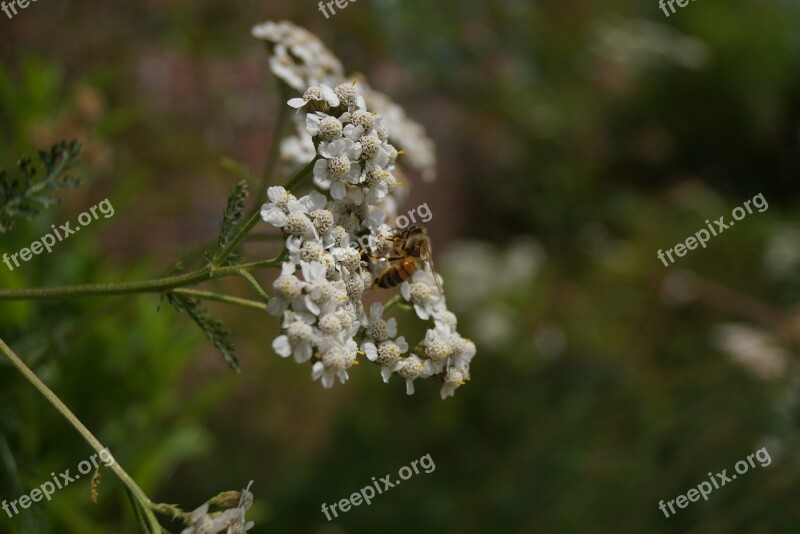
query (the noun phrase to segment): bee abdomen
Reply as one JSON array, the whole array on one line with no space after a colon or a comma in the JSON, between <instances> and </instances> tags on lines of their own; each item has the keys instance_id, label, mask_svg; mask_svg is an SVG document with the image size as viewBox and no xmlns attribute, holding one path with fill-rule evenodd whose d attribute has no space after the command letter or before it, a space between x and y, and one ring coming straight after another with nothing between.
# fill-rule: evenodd
<instances>
[{"instance_id":1,"label":"bee abdomen","mask_svg":"<svg viewBox=\"0 0 800 534\"><path fill-rule=\"evenodd\" d=\"M376 283L380 288L389 288L397 286L411 277L417 270L417 265L414 258L409 257L391 267L382 275L378 279Z\"/></svg>"}]
</instances>

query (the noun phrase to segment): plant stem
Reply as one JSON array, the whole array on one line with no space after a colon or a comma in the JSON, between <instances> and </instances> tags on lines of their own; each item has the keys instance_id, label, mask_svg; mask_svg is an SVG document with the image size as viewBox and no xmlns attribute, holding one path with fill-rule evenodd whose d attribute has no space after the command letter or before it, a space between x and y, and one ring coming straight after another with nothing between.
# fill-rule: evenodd
<instances>
[{"instance_id":1,"label":"plant stem","mask_svg":"<svg viewBox=\"0 0 800 534\"><path fill-rule=\"evenodd\" d=\"M242 240L253 228L257 222L261 220L260 210L262 205L257 205L253 212L247 220L241 227L235 236L224 250L220 251L212 260L211 265L214 269L223 264L224 260L230 256ZM305 177L310 176L313 169L313 164L315 160L313 160L296 172L285 186L287 190L294 185L300 184Z\"/></svg>"},{"instance_id":2,"label":"plant stem","mask_svg":"<svg viewBox=\"0 0 800 534\"><path fill-rule=\"evenodd\" d=\"M266 304L257 301L230 296L212 292L199 290L178 288L170 291L170 293L179 294L200 299L215 301L253 309L266 310L267 308Z\"/></svg>"},{"instance_id":3,"label":"plant stem","mask_svg":"<svg viewBox=\"0 0 800 534\"><path fill-rule=\"evenodd\" d=\"M98 454L108 450L99 441L70 410L47 385L42 382L12 350L4 341L0 338L0 351L7 356L12 363L23 375L68 421L82 436ZM141 504L152 532L161 533L161 528L151 509L154 505L143 491L119 464L115 460L112 465L108 466L116 474L131 493Z\"/></svg>"},{"instance_id":4,"label":"plant stem","mask_svg":"<svg viewBox=\"0 0 800 534\"><path fill-rule=\"evenodd\" d=\"M295 173L289 180L284 187L288 192L299 186L305 178L312 175L313 168L318 158L314 158L302 168Z\"/></svg>"},{"instance_id":5,"label":"plant stem","mask_svg":"<svg viewBox=\"0 0 800 534\"><path fill-rule=\"evenodd\" d=\"M256 292L265 302L269 302L269 296L264 290L258 282L251 274L244 270L240 270L238 274L248 282L253 288Z\"/></svg>"},{"instance_id":6,"label":"plant stem","mask_svg":"<svg viewBox=\"0 0 800 534\"><path fill-rule=\"evenodd\" d=\"M277 167L280 151L280 144L287 119L289 107L286 103L287 92L284 85L276 79L280 96L278 115L274 124L268 158L263 175L261 185L258 192L258 198L262 199Z\"/></svg>"},{"instance_id":7,"label":"plant stem","mask_svg":"<svg viewBox=\"0 0 800 534\"><path fill-rule=\"evenodd\" d=\"M280 265L284 256L283 251L278 257L269 260L215 268L208 267L186 274L150 280L120 283L96 284L42 288L0 289L0 300L58 299L66 297L101 296L153 292L160 292L186 286L194 285L215 278L224 276L239 275L239 271L257 269L267 267L274 267Z\"/></svg>"}]
</instances>

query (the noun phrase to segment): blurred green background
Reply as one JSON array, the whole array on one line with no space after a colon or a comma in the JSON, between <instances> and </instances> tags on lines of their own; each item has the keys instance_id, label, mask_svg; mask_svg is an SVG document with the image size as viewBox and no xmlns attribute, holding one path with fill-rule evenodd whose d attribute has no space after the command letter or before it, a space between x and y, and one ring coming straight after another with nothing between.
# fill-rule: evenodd
<instances>
[{"instance_id":1,"label":"blurred green background","mask_svg":"<svg viewBox=\"0 0 800 534\"><path fill-rule=\"evenodd\" d=\"M82 2L41 0L9 20L0 16L0 165L11 169L19 155L73 136L85 145L80 172L85 186L64 194L62 207L0 236L0 251L15 251L108 196L117 213L11 273L0 266L2 288L133 280L157 275L215 235L227 193L238 179L219 167L222 156L242 161L258 175L265 165L278 99L262 43L248 35L253 23L288 19L318 34L352 72L365 72L372 85L401 102L437 143L439 179L430 185L416 181L407 208L428 201L437 262L461 333L478 344L470 383L442 402L435 383L419 383L413 398L396 377L385 386L373 367L354 367L350 382L326 392L309 378L309 369L277 357L270 348L278 323L266 315L210 304L210 309L234 331L244 373L232 374L196 328L155 296L0 304L0 334L100 438L153 499L192 509L217 492L254 482L256 532L358 533L363 532L796 532L800 521L800 376L797 363L800 323L800 4L794 1L695 1L668 18L653 2L360 0L326 20L312 1L238 2L206 1ZM0 361L0 498L11 500L90 456L89 447L6 361ZM121 484L105 471L98 505L91 504L89 481L80 481L11 520L0 513L0 532L137 533ZM666 268L655 256L761 192L770 205ZM331 504L428 453L437 466L329 523L319 507ZM761 448L766 446L773 463L754 469L667 519L658 507ZM274 246L253 244L248 257L272 257ZM250 296L238 280L223 287Z\"/></svg>"}]
</instances>

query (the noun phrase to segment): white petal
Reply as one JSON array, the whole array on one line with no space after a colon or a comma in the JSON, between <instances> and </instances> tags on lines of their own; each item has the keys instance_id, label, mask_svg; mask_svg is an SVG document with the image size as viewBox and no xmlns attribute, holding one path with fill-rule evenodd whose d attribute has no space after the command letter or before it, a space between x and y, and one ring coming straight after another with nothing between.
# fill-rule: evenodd
<instances>
[{"instance_id":1,"label":"white petal","mask_svg":"<svg viewBox=\"0 0 800 534\"><path fill-rule=\"evenodd\" d=\"M366 355L367 358L371 361L376 361L378 354L376 345L372 342L366 342L362 344L362 349Z\"/></svg>"},{"instance_id":2,"label":"white petal","mask_svg":"<svg viewBox=\"0 0 800 534\"><path fill-rule=\"evenodd\" d=\"M406 390L407 395L413 395L415 390L414 391L414 387L413 380L406 379Z\"/></svg>"},{"instance_id":3,"label":"white petal","mask_svg":"<svg viewBox=\"0 0 800 534\"><path fill-rule=\"evenodd\" d=\"M288 357L292 352L288 337L285 335L280 335L273 340L272 346L274 351L279 355L283 357Z\"/></svg>"},{"instance_id":4,"label":"white petal","mask_svg":"<svg viewBox=\"0 0 800 534\"><path fill-rule=\"evenodd\" d=\"M394 338L397 334L397 323L396 318L392 317L393 318L388 319L387 324L389 337Z\"/></svg>"},{"instance_id":5,"label":"white petal","mask_svg":"<svg viewBox=\"0 0 800 534\"><path fill-rule=\"evenodd\" d=\"M349 171L347 177L347 181L352 184L356 184L360 183L362 175L362 169L358 163L352 163Z\"/></svg>"},{"instance_id":6,"label":"white petal","mask_svg":"<svg viewBox=\"0 0 800 534\"><path fill-rule=\"evenodd\" d=\"M411 298L410 285L408 282L404 282L401 286L400 290L401 294L406 301L410 301Z\"/></svg>"},{"instance_id":7,"label":"white petal","mask_svg":"<svg viewBox=\"0 0 800 534\"><path fill-rule=\"evenodd\" d=\"M316 179L324 181L328 181L328 161L325 159L320 159L315 162L313 169L313 174Z\"/></svg>"},{"instance_id":8,"label":"white petal","mask_svg":"<svg viewBox=\"0 0 800 534\"><path fill-rule=\"evenodd\" d=\"M383 366L381 368L381 373L384 383L388 383L389 379L392 374L392 370L389 367Z\"/></svg>"},{"instance_id":9,"label":"white petal","mask_svg":"<svg viewBox=\"0 0 800 534\"><path fill-rule=\"evenodd\" d=\"M388 165L389 161L389 156L387 152L382 148L378 150L373 161L378 167L384 168Z\"/></svg>"},{"instance_id":10,"label":"white petal","mask_svg":"<svg viewBox=\"0 0 800 534\"><path fill-rule=\"evenodd\" d=\"M320 87L322 96L328 103L332 107L337 107L340 105L340 101L334 90L325 84L321 84Z\"/></svg>"},{"instance_id":11,"label":"white petal","mask_svg":"<svg viewBox=\"0 0 800 534\"><path fill-rule=\"evenodd\" d=\"M397 345L401 352L402 353L408 352L409 346L404 337L405 336L400 336L395 340L395 344Z\"/></svg>"},{"instance_id":12,"label":"white petal","mask_svg":"<svg viewBox=\"0 0 800 534\"><path fill-rule=\"evenodd\" d=\"M322 375L321 380L322 384L324 388L329 389L334 385L334 378L332 374L326 372L326 373Z\"/></svg>"},{"instance_id":13,"label":"white petal","mask_svg":"<svg viewBox=\"0 0 800 534\"><path fill-rule=\"evenodd\" d=\"M316 303L307 295L305 298L305 304L308 310L315 315L319 315L320 313L320 309Z\"/></svg>"},{"instance_id":14,"label":"white petal","mask_svg":"<svg viewBox=\"0 0 800 534\"><path fill-rule=\"evenodd\" d=\"M316 380L323 376L325 369L323 362L318 361L313 364L312 369L312 379Z\"/></svg>"},{"instance_id":15,"label":"white petal","mask_svg":"<svg viewBox=\"0 0 800 534\"><path fill-rule=\"evenodd\" d=\"M332 198L336 200L344 199L347 195L347 191L343 182L337 181L332 184L330 189Z\"/></svg>"},{"instance_id":16,"label":"white petal","mask_svg":"<svg viewBox=\"0 0 800 534\"><path fill-rule=\"evenodd\" d=\"M374 302L370 307L370 321L373 322L380 320L382 316L383 312L383 304L379 302Z\"/></svg>"},{"instance_id":17,"label":"white petal","mask_svg":"<svg viewBox=\"0 0 800 534\"><path fill-rule=\"evenodd\" d=\"M329 158L342 155L349 147L348 141L352 144L352 140L338 139L331 142L324 148L326 153L322 153L322 147L320 147L320 151L322 155Z\"/></svg>"},{"instance_id":18,"label":"white petal","mask_svg":"<svg viewBox=\"0 0 800 534\"><path fill-rule=\"evenodd\" d=\"M266 222L276 227L281 228L286 224L286 216L281 209L273 205L265 204L261 210L262 219Z\"/></svg>"},{"instance_id":19,"label":"white petal","mask_svg":"<svg viewBox=\"0 0 800 534\"><path fill-rule=\"evenodd\" d=\"M294 353L294 358L297 363L303 363L307 361L311 358L312 354L312 348L310 343L304 343L297 347Z\"/></svg>"},{"instance_id":20,"label":"white petal","mask_svg":"<svg viewBox=\"0 0 800 534\"><path fill-rule=\"evenodd\" d=\"M298 109L304 106L307 102L302 98L292 98L286 103L290 106L294 108Z\"/></svg>"},{"instance_id":21,"label":"white petal","mask_svg":"<svg viewBox=\"0 0 800 534\"><path fill-rule=\"evenodd\" d=\"M284 187L280 186L272 186L268 188L267 195L271 202L276 204L287 200L289 195Z\"/></svg>"},{"instance_id":22,"label":"white petal","mask_svg":"<svg viewBox=\"0 0 800 534\"><path fill-rule=\"evenodd\" d=\"M321 120L319 116L315 114L310 114L306 116L306 128L309 134L315 137L319 132L319 127Z\"/></svg>"},{"instance_id":23,"label":"white petal","mask_svg":"<svg viewBox=\"0 0 800 534\"><path fill-rule=\"evenodd\" d=\"M361 143L354 143L347 151L348 158L356 160L359 159L362 153L362 147Z\"/></svg>"}]
</instances>

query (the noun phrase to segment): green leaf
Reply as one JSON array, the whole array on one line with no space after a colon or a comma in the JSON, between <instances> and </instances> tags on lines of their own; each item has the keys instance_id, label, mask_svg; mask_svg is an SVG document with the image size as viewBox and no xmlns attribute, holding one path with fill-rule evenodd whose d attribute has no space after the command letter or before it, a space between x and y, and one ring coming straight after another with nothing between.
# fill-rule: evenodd
<instances>
[{"instance_id":1,"label":"green leaf","mask_svg":"<svg viewBox=\"0 0 800 534\"><path fill-rule=\"evenodd\" d=\"M200 303L197 299L181 295L171 293L167 293L166 298L176 309L180 313L184 312L188 314L222 355L225 360L233 370L239 372L240 370L231 337L231 333L218 321L208 316L208 312Z\"/></svg>"},{"instance_id":2,"label":"green leaf","mask_svg":"<svg viewBox=\"0 0 800 534\"><path fill-rule=\"evenodd\" d=\"M58 204L61 200L50 195L52 192L61 189L78 187L79 180L64 173L73 166L82 146L76 141L62 141L47 150L38 151L38 165L29 157L20 158L18 166L22 176L13 177L0 167L0 233L10 230L17 219L31 220L44 210ZM41 169L43 178L39 180L35 178Z\"/></svg>"},{"instance_id":3,"label":"green leaf","mask_svg":"<svg viewBox=\"0 0 800 534\"><path fill-rule=\"evenodd\" d=\"M215 258L228 247L236 235L244 212L245 201L248 195L247 184L245 180L241 180L235 187L228 200L221 226L217 249L214 255ZM235 253L228 256L221 265L229 265L235 263L240 258Z\"/></svg>"}]
</instances>

